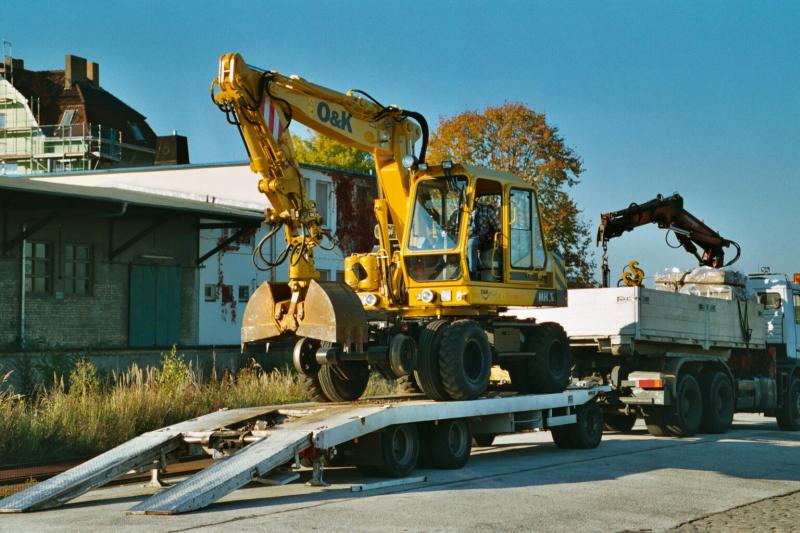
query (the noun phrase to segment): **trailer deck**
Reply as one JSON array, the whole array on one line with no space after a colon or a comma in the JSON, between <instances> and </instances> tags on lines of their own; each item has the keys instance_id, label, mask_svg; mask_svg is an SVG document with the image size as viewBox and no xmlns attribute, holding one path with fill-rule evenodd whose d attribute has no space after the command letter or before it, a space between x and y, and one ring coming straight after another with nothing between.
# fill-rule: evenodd
<instances>
[{"instance_id":1,"label":"trailer deck","mask_svg":"<svg viewBox=\"0 0 800 533\"><path fill-rule=\"evenodd\" d=\"M313 483L323 483L323 456L333 448L395 425L434 422L450 419L468 419L474 433L510 433L524 429L541 429L573 424L577 421L575 409L608 391L607 387L586 385L568 389L563 393L540 395L511 395L496 393L477 400L458 402L440 402L414 397L373 398L354 403L334 404L300 404L220 411L144 434L70 470L0 501L0 512L9 513L42 510L57 507L92 489L103 485L132 470L144 471L164 466L173 458L171 454L184 446L199 445L208 453L221 458L207 468L156 494L130 509L130 514L177 514L204 508L231 492L292 462L299 463L301 454L306 454L314 466Z\"/></svg>"}]
</instances>

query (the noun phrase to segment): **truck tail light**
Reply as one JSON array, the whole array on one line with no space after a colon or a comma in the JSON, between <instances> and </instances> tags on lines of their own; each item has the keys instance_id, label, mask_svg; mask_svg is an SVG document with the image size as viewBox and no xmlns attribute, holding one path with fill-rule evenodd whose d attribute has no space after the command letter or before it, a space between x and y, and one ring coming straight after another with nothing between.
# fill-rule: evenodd
<instances>
[{"instance_id":1,"label":"truck tail light","mask_svg":"<svg viewBox=\"0 0 800 533\"><path fill-rule=\"evenodd\" d=\"M661 379L642 379L637 381L637 387L644 389L664 389L664 381Z\"/></svg>"}]
</instances>

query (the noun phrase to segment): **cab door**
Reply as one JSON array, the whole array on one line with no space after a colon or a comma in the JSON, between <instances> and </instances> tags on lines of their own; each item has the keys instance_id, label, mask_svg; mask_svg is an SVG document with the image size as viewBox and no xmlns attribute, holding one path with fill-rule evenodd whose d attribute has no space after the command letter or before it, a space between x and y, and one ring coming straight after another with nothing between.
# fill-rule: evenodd
<instances>
[{"instance_id":1,"label":"cab door","mask_svg":"<svg viewBox=\"0 0 800 533\"><path fill-rule=\"evenodd\" d=\"M535 192L529 189L510 187L507 194L507 200L508 256L508 281L540 281L542 272L545 267L547 256L540 221L537 202Z\"/></svg>"}]
</instances>

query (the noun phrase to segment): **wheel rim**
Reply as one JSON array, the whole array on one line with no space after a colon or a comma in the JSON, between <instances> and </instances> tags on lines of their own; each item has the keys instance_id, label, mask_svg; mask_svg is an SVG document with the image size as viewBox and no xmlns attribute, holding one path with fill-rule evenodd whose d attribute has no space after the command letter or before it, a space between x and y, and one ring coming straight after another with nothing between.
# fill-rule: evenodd
<instances>
[{"instance_id":1,"label":"wheel rim","mask_svg":"<svg viewBox=\"0 0 800 533\"><path fill-rule=\"evenodd\" d=\"M397 464L404 464L409 461L413 452L412 438L408 429L404 427L399 427L394 430L392 441L392 457Z\"/></svg>"},{"instance_id":2,"label":"wheel rim","mask_svg":"<svg viewBox=\"0 0 800 533\"><path fill-rule=\"evenodd\" d=\"M483 373L484 367L484 362L483 353L481 345L477 339L469 338L465 344L463 355L463 365L465 374L468 380L472 383L477 383L480 379Z\"/></svg>"},{"instance_id":3,"label":"wheel rim","mask_svg":"<svg viewBox=\"0 0 800 533\"><path fill-rule=\"evenodd\" d=\"M467 445L466 431L462 424L458 423L451 423L448 433L448 445L452 455L455 456L462 456Z\"/></svg>"}]
</instances>

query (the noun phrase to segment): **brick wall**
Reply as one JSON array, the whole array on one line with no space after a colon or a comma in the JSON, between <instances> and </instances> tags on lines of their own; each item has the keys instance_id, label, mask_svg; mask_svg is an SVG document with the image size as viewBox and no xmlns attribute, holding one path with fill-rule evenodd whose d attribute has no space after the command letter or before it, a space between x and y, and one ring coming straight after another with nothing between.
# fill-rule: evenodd
<instances>
[{"instance_id":1,"label":"brick wall","mask_svg":"<svg viewBox=\"0 0 800 533\"><path fill-rule=\"evenodd\" d=\"M181 310L180 341L181 345L197 345L197 271L196 265L198 236L194 218L177 217L169 221L109 262L109 228L113 223L113 246L118 246L150 224L152 220L131 220L94 217L66 217L57 219L29 238L35 242L49 242L52 246L52 289L46 294L27 294L26 299L26 338L29 343L40 341L47 345L59 345L65 347L126 347L128 340L129 281L131 264L154 264L179 266L181 273ZM19 333L21 268L20 263L21 246L17 246L0 259L0 347L8 348L18 340ZM67 294L64 290L64 245L68 243L90 245L92 250L92 282L90 295ZM10 214L7 227L0 229L8 239L20 233L23 220L34 220L45 213L15 211ZM167 256L172 259L147 259L142 255Z\"/></svg>"}]
</instances>

